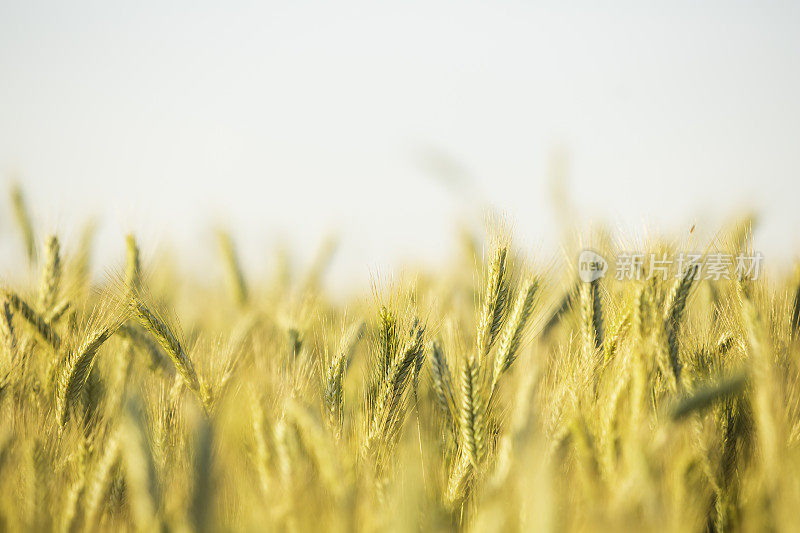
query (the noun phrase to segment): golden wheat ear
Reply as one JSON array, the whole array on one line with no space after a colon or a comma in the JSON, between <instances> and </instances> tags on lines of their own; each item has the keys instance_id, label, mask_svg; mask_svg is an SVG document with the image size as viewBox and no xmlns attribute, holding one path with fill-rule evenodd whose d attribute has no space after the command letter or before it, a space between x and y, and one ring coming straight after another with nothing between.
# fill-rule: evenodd
<instances>
[{"instance_id":1,"label":"golden wheat ear","mask_svg":"<svg viewBox=\"0 0 800 533\"><path fill-rule=\"evenodd\" d=\"M139 247L133 234L126 235L126 256L125 273L124 277L126 287L133 293L141 291L142 283L142 273Z\"/></svg>"},{"instance_id":2,"label":"golden wheat ear","mask_svg":"<svg viewBox=\"0 0 800 533\"><path fill-rule=\"evenodd\" d=\"M36 260L36 251L35 238L31 216L22 190L19 184L13 184L10 191L10 196L13 214L21 235L29 265L33 265Z\"/></svg>"},{"instance_id":3,"label":"golden wheat ear","mask_svg":"<svg viewBox=\"0 0 800 533\"><path fill-rule=\"evenodd\" d=\"M112 336L115 331L111 325L96 329L88 334L78 348L69 351L56 378L56 410L58 422L62 428L68 420L70 406L75 404L78 400L84 385L94 364L97 353L103 344Z\"/></svg>"},{"instance_id":4,"label":"golden wheat ear","mask_svg":"<svg viewBox=\"0 0 800 533\"><path fill-rule=\"evenodd\" d=\"M42 314L46 316L52 312L59 294L60 283L62 274L62 266L59 242L57 236L50 236L46 243L43 256L43 262L39 293L39 308Z\"/></svg>"},{"instance_id":5,"label":"golden wheat ear","mask_svg":"<svg viewBox=\"0 0 800 533\"><path fill-rule=\"evenodd\" d=\"M100 303L80 317L79 331L66 342L62 343L63 353L54 369L53 382L55 386L55 407L58 424L63 428L68 420L71 408L77 404L83 391L101 348L118 330L127 317L126 310L113 296L107 293L99 293Z\"/></svg>"},{"instance_id":6,"label":"golden wheat ear","mask_svg":"<svg viewBox=\"0 0 800 533\"><path fill-rule=\"evenodd\" d=\"M474 469L478 468L483 461L486 451L486 434L485 419L487 399L481 379L477 359L471 356L465 358L461 366L460 379L460 398L459 421L462 445Z\"/></svg>"},{"instance_id":7,"label":"golden wheat ear","mask_svg":"<svg viewBox=\"0 0 800 533\"><path fill-rule=\"evenodd\" d=\"M328 422L336 437L340 438L342 429L342 419L344 407L344 384L345 374L355 348L362 335L365 325L364 320L359 320L350 325L341 337L339 345L333 356L331 357L324 374L323 395L324 406L327 412Z\"/></svg>"},{"instance_id":8,"label":"golden wheat ear","mask_svg":"<svg viewBox=\"0 0 800 533\"><path fill-rule=\"evenodd\" d=\"M539 285L537 280L532 279L525 282L520 290L501 335L497 353L492 371L492 383L490 389L493 392L501 374L509 369L514 361L521 342L524 331L533 310L535 300Z\"/></svg>"},{"instance_id":9,"label":"golden wheat ear","mask_svg":"<svg viewBox=\"0 0 800 533\"><path fill-rule=\"evenodd\" d=\"M677 281L667 298L665 304L665 325L666 329L668 353L676 383L680 384L681 364L679 357L679 332L687 300L698 273L699 265L693 265L686 270L681 279Z\"/></svg>"},{"instance_id":10,"label":"golden wheat ear","mask_svg":"<svg viewBox=\"0 0 800 533\"><path fill-rule=\"evenodd\" d=\"M395 313L384 306L380 313L377 351L372 360L370 380L366 401L366 422L362 450L362 454L368 454L373 448L373 444L377 443L385 449L393 444L405 413L404 403L409 383L412 379L413 371L424 349L424 334L425 328L417 319L413 319L410 326L407 326L409 318L405 314L397 318ZM406 331L405 335L400 336L399 331Z\"/></svg>"},{"instance_id":11,"label":"golden wheat ear","mask_svg":"<svg viewBox=\"0 0 800 533\"><path fill-rule=\"evenodd\" d=\"M248 287L245 278L236 250L232 237L229 232L219 228L216 233L220 254L223 264L228 285L233 298L236 304L243 308L248 303L249 295Z\"/></svg>"},{"instance_id":12,"label":"golden wheat ear","mask_svg":"<svg viewBox=\"0 0 800 533\"><path fill-rule=\"evenodd\" d=\"M506 302L508 294L508 282L506 278L508 247L504 240L500 240L492 249L487 272L486 285L481 312L479 316L476 345L477 349L477 362L479 365L488 354L502 326L506 310Z\"/></svg>"},{"instance_id":13,"label":"golden wheat ear","mask_svg":"<svg viewBox=\"0 0 800 533\"><path fill-rule=\"evenodd\" d=\"M176 318L159 309L147 292L143 290L130 294L124 286L117 289L118 298L123 302L130 316L136 320L139 326L153 338L172 362L173 366L191 392L197 397L204 409L208 412L209 406L209 399L201 384L200 379L186 349L186 345ZM136 339L137 335L132 329L126 327L122 330L129 338ZM154 360L160 359L154 351L149 351Z\"/></svg>"},{"instance_id":14,"label":"golden wheat ear","mask_svg":"<svg viewBox=\"0 0 800 533\"><path fill-rule=\"evenodd\" d=\"M430 342L429 349L431 356L431 370L433 386L436 397L437 404L445 419L446 425L451 426L456 422L456 406L452 383L452 376L443 350L439 342L434 340Z\"/></svg>"},{"instance_id":15,"label":"golden wheat ear","mask_svg":"<svg viewBox=\"0 0 800 533\"><path fill-rule=\"evenodd\" d=\"M60 349L62 342L61 337L44 317L15 292L8 290L2 290L0 293L13 311L25 320L34 330L37 334L52 350L56 352Z\"/></svg>"},{"instance_id":16,"label":"golden wheat ear","mask_svg":"<svg viewBox=\"0 0 800 533\"><path fill-rule=\"evenodd\" d=\"M156 339L171 359L177 371L185 381L190 390L202 400L200 383L193 365L184 348L184 343L180 340L177 327L172 325L163 315L137 298L131 302L133 316L138 320L140 325Z\"/></svg>"}]
</instances>

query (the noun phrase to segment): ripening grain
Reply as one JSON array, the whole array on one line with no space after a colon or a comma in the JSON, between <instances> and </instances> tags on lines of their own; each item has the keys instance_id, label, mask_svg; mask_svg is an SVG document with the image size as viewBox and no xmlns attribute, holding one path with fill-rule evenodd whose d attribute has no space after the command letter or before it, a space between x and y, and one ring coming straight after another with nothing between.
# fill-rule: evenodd
<instances>
[{"instance_id":1,"label":"ripening grain","mask_svg":"<svg viewBox=\"0 0 800 533\"><path fill-rule=\"evenodd\" d=\"M276 276L246 276L229 233L216 234L223 279L199 279L146 260L151 244L127 235L124 255L105 278L89 279L92 224L78 242L40 234L18 188L10 200L18 230L13 238L31 274L0 286L0 531L585 531L589 530L676 531L794 530L800 487L800 278L703 279L695 267L665 278L579 280L571 257L555 268L534 267L549 261L516 247L507 232L489 233L482 262L478 235L467 235L466 253L445 272L421 272L337 302L326 295L325 270L336 246L330 238L307 268L287 271L283 251L274 258ZM718 232L732 255L749 247L749 230L739 225ZM682 252L660 240L646 244L645 252ZM595 248L606 258L617 254L611 239Z\"/></svg>"}]
</instances>

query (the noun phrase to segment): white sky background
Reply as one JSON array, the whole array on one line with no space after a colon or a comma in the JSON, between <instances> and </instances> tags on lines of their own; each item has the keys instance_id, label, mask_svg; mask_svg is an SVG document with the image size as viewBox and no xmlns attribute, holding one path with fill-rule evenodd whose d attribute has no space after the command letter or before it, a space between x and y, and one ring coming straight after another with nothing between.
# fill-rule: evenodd
<instances>
[{"instance_id":1,"label":"white sky background","mask_svg":"<svg viewBox=\"0 0 800 533\"><path fill-rule=\"evenodd\" d=\"M218 2L53 3L0 2L0 172L22 182L40 227L74 240L84 216L94 213L102 224L96 259L105 267L121 260L125 233L134 229L146 250L177 241L186 257L207 261L215 249L209 228L224 219L234 233L251 273L269 270L271 247L283 235L301 257L310 255L325 233L338 229L342 239L331 280L364 282L373 272L390 273L404 260L440 263L455 247L455 223L467 207L420 163L420 152L431 147L452 157L474 177L477 194L512 218L518 242L550 257L555 255L558 235L548 186L548 157L560 145L570 154L570 193L579 212L630 231L646 221L665 230L685 230L695 221L712 231L739 209L752 206L763 215L756 242L770 257L795 258L800 247L800 9L791 3L689 2L608 4L541 2L266 2L249 5ZM5 198L0 217L0 264L4 272L22 263Z\"/></svg>"}]
</instances>

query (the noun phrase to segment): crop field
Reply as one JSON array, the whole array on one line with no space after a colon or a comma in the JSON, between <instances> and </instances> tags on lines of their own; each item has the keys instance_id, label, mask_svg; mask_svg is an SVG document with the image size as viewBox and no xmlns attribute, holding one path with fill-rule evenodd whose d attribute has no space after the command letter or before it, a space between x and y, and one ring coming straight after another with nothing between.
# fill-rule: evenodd
<instances>
[{"instance_id":1,"label":"crop field","mask_svg":"<svg viewBox=\"0 0 800 533\"><path fill-rule=\"evenodd\" d=\"M0 290L0 531L721 531L797 530L800 501L800 275L777 276L778 268L765 262L761 272L739 269L742 258L754 258L749 218L720 230L711 242L700 242L703 263L680 261L668 272L654 269L656 258L682 256L680 239L654 237L640 244L641 261L620 272L625 249L613 235L599 230L591 241L563 242L564 258L555 263L517 245L506 222L490 222L485 235L462 234L460 252L438 271L397 270L344 300L329 295L324 274L333 249L323 250L312 264L295 272L276 254L270 279L251 279L239 261L233 234L217 233L218 259L228 276L212 284L182 272L167 258L143 254L149 245L128 234L126 255L92 278L91 231L70 243L41 232L21 191L15 187L6 205L18 224L0 228L0 239L11 241L30 267L28 275L3 274ZM617 260L603 275L577 259L586 246L596 258ZM730 272L711 269L710 259L728 258Z\"/></svg>"}]
</instances>

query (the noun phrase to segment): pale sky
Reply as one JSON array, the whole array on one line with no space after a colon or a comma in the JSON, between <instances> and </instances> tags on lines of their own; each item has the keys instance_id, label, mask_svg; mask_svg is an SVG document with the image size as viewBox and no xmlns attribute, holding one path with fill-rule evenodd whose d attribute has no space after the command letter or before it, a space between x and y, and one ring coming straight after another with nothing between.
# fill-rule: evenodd
<instances>
[{"instance_id":1,"label":"pale sky","mask_svg":"<svg viewBox=\"0 0 800 533\"><path fill-rule=\"evenodd\" d=\"M0 168L4 182L14 175L24 185L42 231L56 231L73 241L84 215L95 214L101 225L98 260L106 267L122 256L124 233L134 229L146 250L177 240L187 257L209 258L214 249L210 227L224 219L233 231L251 273L268 270L271 248L282 235L305 257L328 232L338 230L342 241L332 279L364 281L374 272L389 272L406 260L436 264L454 249L455 222L466 210L465 201L434 178L420 155L432 149L453 158L474 180L473 194L512 218L519 243L541 254L555 255L558 238L548 185L548 158L558 146L569 152L571 200L587 220L600 218L629 231L648 224L670 230L721 223L740 208L755 208L763 217L756 241L769 257L793 258L800 249L800 12L797 4L761 2L606 2L602 9L594 3L421 1L395 2L13 2L0 2ZM6 201L0 215L0 268L20 264Z\"/></svg>"}]
</instances>

